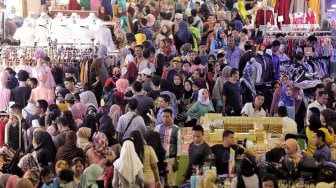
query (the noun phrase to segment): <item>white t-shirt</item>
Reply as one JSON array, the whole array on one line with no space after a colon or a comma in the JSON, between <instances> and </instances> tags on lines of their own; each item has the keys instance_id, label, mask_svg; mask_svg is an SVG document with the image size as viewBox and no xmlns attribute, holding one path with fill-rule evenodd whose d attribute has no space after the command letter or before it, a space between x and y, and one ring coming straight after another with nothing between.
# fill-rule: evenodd
<instances>
[{"instance_id":1,"label":"white t-shirt","mask_svg":"<svg viewBox=\"0 0 336 188\"><path fill-rule=\"evenodd\" d=\"M261 107L260 111L256 111L254 107L253 108L253 103L249 102L251 103L246 103L242 109L241 114L243 115L247 115L249 117L266 117L266 113L264 109L262 108Z\"/></svg>"}]
</instances>

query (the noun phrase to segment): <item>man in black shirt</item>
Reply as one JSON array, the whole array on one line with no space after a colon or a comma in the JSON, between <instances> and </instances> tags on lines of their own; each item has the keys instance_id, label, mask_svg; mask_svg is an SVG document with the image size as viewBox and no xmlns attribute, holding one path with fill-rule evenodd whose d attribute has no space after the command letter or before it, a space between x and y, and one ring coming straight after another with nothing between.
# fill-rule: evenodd
<instances>
[{"instance_id":1,"label":"man in black shirt","mask_svg":"<svg viewBox=\"0 0 336 188\"><path fill-rule=\"evenodd\" d=\"M238 69L234 68L233 67L230 73L230 77L229 81L225 82L223 86L222 99L223 106L222 108L222 112L225 113L225 110L226 106L230 106L233 107L234 111L234 115L239 116L240 116L241 111L242 107L242 99L241 90L238 80L239 82L239 73Z\"/></svg>"},{"instance_id":2,"label":"man in black shirt","mask_svg":"<svg viewBox=\"0 0 336 188\"><path fill-rule=\"evenodd\" d=\"M20 70L17 75L18 76L19 84L18 86L13 89L12 88L11 97L11 101L13 101L18 104L19 104L23 107L27 106L27 102L29 98L31 93L31 89L30 87L26 85L26 81L27 81L29 77L29 73L27 71L21 70Z\"/></svg>"},{"instance_id":3,"label":"man in black shirt","mask_svg":"<svg viewBox=\"0 0 336 188\"><path fill-rule=\"evenodd\" d=\"M189 159L189 163L187 169L186 168L185 180L189 179L193 172L193 166L198 167L196 168L203 167L203 166L206 160L211 153L211 151L210 147L204 140L204 131L202 126L194 126L192 131L193 141L190 145L188 151Z\"/></svg>"},{"instance_id":4,"label":"man in black shirt","mask_svg":"<svg viewBox=\"0 0 336 188\"><path fill-rule=\"evenodd\" d=\"M133 83L132 88L134 92L134 94L133 98L137 100L138 102L138 110L139 114L143 117L144 120L146 125L148 125L151 121L149 117L148 118L147 113L151 113L150 109L152 109L154 111L155 108L153 99L144 95L143 92L142 83L137 81Z\"/></svg>"},{"instance_id":5,"label":"man in black shirt","mask_svg":"<svg viewBox=\"0 0 336 188\"><path fill-rule=\"evenodd\" d=\"M212 154L214 154L215 158L215 165L217 170L217 174L221 175L224 174L228 174L229 161L230 157L230 148L234 149L235 151L235 157L244 153L244 149L238 146L239 145L234 145L235 140L234 139L234 132L230 130L225 130L223 133L223 143L221 144L217 144L211 147Z\"/></svg>"}]
</instances>

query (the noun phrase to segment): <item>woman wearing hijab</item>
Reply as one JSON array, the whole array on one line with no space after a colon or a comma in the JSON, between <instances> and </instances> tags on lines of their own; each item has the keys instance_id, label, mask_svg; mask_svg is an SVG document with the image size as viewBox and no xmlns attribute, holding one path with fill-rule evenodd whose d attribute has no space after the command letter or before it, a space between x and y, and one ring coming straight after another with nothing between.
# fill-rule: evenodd
<instances>
[{"instance_id":1,"label":"woman wearing hijab","mask_svg":"<svg viewBox=\"0 0 336 188\"><path fill-rule=\"evenodd\" d=\"M18 182L20 178L16 175L11 175L8 179L6 183L6 188L15 188L17 184L17 182Z\"/></svg>"},{"instance_id":2,"label":"woman wearing hijab","mask_svg":"<svg viewBox=\"0 0 336 188\"><path fill-rule=\"evenodd\" d=\"M112 123L112 119L107 115L103 115L99 120L99 131L105 134L108 140L108 146L111 146L118 143L116 139L114 138L116 131L114 125Z\"/></svg>"},{"instance_id":3,"label":"woman wearing hijab","mask_svg":"<svg viewBox=\"0 0 336 188\"><path fill-rule=\"evenodd\" d=\"M242 93L242 100L243 104L247 103L248 102L253 102L256 95L256 90L252 81L252 65L248 64L244 67L243 75L240 80L240 84Z\"/></svg>"},{"instance_id":4,"label":"woman wearing hijab","mask_svg":"<svg viewBox=\"0 0 336 188\"><path fill-rule=\"evenodd\" d=\"M76 132L72 131L68 131L66 134L65 140L65 144L60 147L57 152L56 157L56 161L60 160L64 160L67 161L68 164L71 164L72 160L77 157L83 158L84 160L85 156L85 155L82 149L76 146L77 140Z\"/></svg>"},{"instance_id":5,"label":"woman wearing hijab","mask_svg":"<svg viewBox=\"0 0 336 188\"><path fill-rule=\"evenodd\" d=\"M143 187L143 165L138 155L137 155L133 141L129 140L126 140L123 144L122 148L121 149L120 158L119 158L113 163L114 167L114 174L112 182L113 187L120 187L124 188L131 187L135 188L138 187Z\"/></svg>"},{"instance_id":6,"label":"woman wearing hijab","mask_svg":"<svg viewBox=\"0 0 336 188\"><path fill-rule=\"evenodd\" d=\"M42 168L48 166L50 162L53 163L55 158L56 152L57 151L53 141L49 133L42 131L38 131L34 133L33 138L33 146L35 151L35 155L40 167Z\"/></svg>"},{"instance_id":7,"label":"woman wearing hijab","mask_svg":"<svg viewBox=\"0 0 336 188\"><path fill-rule=\"evenodd\" d=\"M95 108L97 111L98 107L98 103L95 95L92 91L85 91L79 94L80 95L80 99L82 103L86 104L88 108L91 106Z\"/></svg>"},{"instance_id":8,"label":"woman wearing hijab","mask_svg":"<svg viewBox=\"0 0 336 188\"><path fill-rule=\"evenodd\" d=\"M92 130L90 128L86 127L83 127L79 128L79 129L76 134L77 136L77 143L76 145L85 152L92 146L92 144L89 140L91 136L91 132Z\"/></svg>"},{"instance_id":9,"label":"woman wearing hijab","mask_svg":"<svg viewBox=\"0 0 336 188\"><path fill-rule=\"evenodd\" d=\"M40 171L38 163L35 158L34 158L32 154L28 153L27 154L23 156L20 160L18 164L18 166L24 173L23 177L26 178L27 178L35 185L39 183L40 179Z\"/></svg>"},{"instance_id":10,"label":"woman wearing hijab","mask_svg":"<svg viewBox=\"0 0 336 188\"><path fill-rule=\"evenodd\" d=\"M303 171L312 173L317 172L318 172L315 160L307 155L303 155L299 146L297 140L291 138L286 140L283 146L286 154L282 163L283 163L283 169L287 171L289 175L290 174L291 174L291 178L292 180L296 180L297 178L301 177L301 172ZM312 178L313 176L315 174L312 174Z\"/></svg>"},{"instance_id":11,"label":"woman wearing hijab","mask_svg":"<svg viewBox=\"0 0 336 188\"><path fill-rule=\"evenodd\" d=\"M129 86L129 81L127 79L121 78L117 80L116 83L116 90L123 93L126 93L126 90Z\"/></svg>"},{"instance_id":12,"label":"woman wearing hijab","mask_svg":"<svg viewBox=\"0 0 336 188\"><path fill-rule=\"evenodd\" d=\"M193 95L192 85L192 81L188 80L187 79L184 83L184 91L181 103L182 105L183 110L186 112L191 107L193 103L193 99L192 95Z\"/></svg>"},{"instance_id":13,"label":"woman wearing hijab","mask_svg":"<svg viewBox=\"0 0 336 188\"><path fill-rule=\"evenodd\" d=\"M214 112L214 108L212 103L209 98L209 93L207 89L200 89L198 93L198 98L197 102L193 104L191 108L187 111L188 116L192 118L193 119L195 118L199 120L201 116L203 116L205 113Z\"/></svg>"},{"instance_id":14,"label":"woman wearing hijab","mask_svg":"<svg viewBox=\"0 0 336 188\"><path fill-rule=\"evenodd\" d=\"M172 86L172 90L176 97L176 98L178 101L181 100L183 93L183 87L182 80L182 76L178 74L175 74Z\"/></svg>"},{"instance_id":15,"label":"woman wearing hijab","mask_svg":"<svg viewBox=\"0 0 336 188\"><path fill-rule=\"evenodd\" d=\"M119 105L118 105L115 104L111 106L108 116L111 118L112 122L113 125L115 129L116 129L118 122L119 119L122 114L122 113L121 109Z\"/></svg>"},{"instance_id":16,"label":"woman wearing hijab","mask_svg":"<svg viewBox=\"0 0 336 188\"><path fill-rule=\"evenodd\" d=\"M16 187L14 188L33 188L33 186L32 182L28 179L24 178L20 178L17 182Z\"/></svg>"},{"instance_id":17,"label":"woman wearing hijab","mask_svg":"<svg viewBox=\"0 0 336 188\"><path fill-rule=\"evenodd\" d=\"M108 147L108 139L105 134L101 132L97 132L93 137L93 144L91 148L86 152L86 155L88 159L89 164L100 164L100 162L104 159L106 159L112 161L115 157L115 155L112 149Z\"/></svg>"},{"instance_id":18,"label":"woman wearing hijab","mask_svg":"<svg viewBox=\"0 0 336 188\"><path fill-rule=\"evenodd\" d=\"M259 179L257 174L256 173L256 164L255 157L249 154L247 154L242 160L240 164L238 176L233 179L231 183L231 188L255 188L259 187Z\"/></svg>"},{"instance_id":19,"label":"woman wearing hijab","mask_svg":"<svg viewBox=\"0 0 336 188\"><path fill-rule=\"evenodd\" d=\"M91 164L90 166L85 169L81 178L81 180L79 186L79 187L84 188L89 188L87 187L94 188L98 188L97 179L102 175L103 171L103 170L99 165L95 164Z\"/></svg>"},{"instance_id":20,"label":"woman wearing hijab","mask_svg":"<svg viewBox=\"0 0 336 188\"><path fill-rule=\"evenodd\" d=\"M210 53L215 55L217 58L217 54L224 51L224 47L227 45L226 38L226 34L222 29L218 29L215 34L214 38L215 39L211 41L210 49Z\"/></svg>"},{"instance_id":21,"label":"woman wearing hijab","mask_svg":"<svg viewBox=\"0 0 336 188\"><path fill-rule=\"evenodd\" d=\"M223 104L222 105L222 100L221 95L222 97L223 86L226 81L229 80L229 75L231 71L232 67L228 65L222 69L222 75L219 77L217 79L214 86L212 93L212 98L215 102L216 106L216 112L219 113L221 112Z\"/></svg>"},{"instance_id":22,"label":"woman wearing hijab","mask_svg":"<svg viewBox=\"0 0 336 188\"><path fill-rule=\"evenodd\" d=\"M177 50L180 50L181 46L186 43L194 44L193 43L193 37L192 33L188 30L187 23L184 21L180 21L179 25L179 29L178 30L174 35L175 47L176 45Z\"/></svg>"},{"instance_id":23,"label":"woman wearing hijab","mask_svg":"<svg viewBox=\"0 0 336 188\"><path fill-rule=\"evenodd\" d=\"M278 104L278 106L286 106L288 117L289 117L294 120L295 120L295 107L294 98L292 96L292 90L290 86L288 85L283 85L281 89L281 96L280 100Z\"/></svg>"},{"instance_id":24,"label":"woman wearing hijab","mask_svg":"<svg viewBox=\"0 0 336 188\"><path fill-rule=\"evenodd\" d=\"M125 79L129 80L129 83L132 83L137 79L138 73L139 72L137 67L135 63L131 61L129 62L128 62L127 66L127 70L124 76L122 77Z\"/></svg>"}]
</instances>

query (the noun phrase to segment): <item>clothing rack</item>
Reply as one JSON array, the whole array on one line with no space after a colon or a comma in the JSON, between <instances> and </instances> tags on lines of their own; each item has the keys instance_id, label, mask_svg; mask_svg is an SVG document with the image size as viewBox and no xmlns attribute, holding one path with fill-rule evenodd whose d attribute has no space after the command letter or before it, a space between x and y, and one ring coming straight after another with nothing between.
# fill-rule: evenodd
<instances>
[{"instance_id":1,"label":"clothing rack","mask_svg":"<svg viewBox=\"0 0 336 188\"><path fill-rule=\"evenodd\" d=\"M7 145L9 145L10 141L12 138L10 138L9 130L10 130L12 123L10 123L10 120L9 120L6 125L5 130L5 134L4 143ZM25 130L22 130L21 122L21 118L17 115L12 113L0 113L0 116L15 116L16 119L17 117L18 125L19 128L18 129L20 132L21 130L24 131ZM23 132L20 134L19 135L18 145L20 147L17 149L22 149L22 140L21 142L22 138L22 133L25 133Z\"/></svg>"}]
</instances>

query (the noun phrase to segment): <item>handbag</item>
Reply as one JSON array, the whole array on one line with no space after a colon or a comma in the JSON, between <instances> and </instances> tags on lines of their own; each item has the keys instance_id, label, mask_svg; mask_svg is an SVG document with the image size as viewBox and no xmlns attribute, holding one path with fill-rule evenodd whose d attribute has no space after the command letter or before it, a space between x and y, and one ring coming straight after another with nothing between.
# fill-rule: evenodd
<instances>
[{"instance_id":1,"label":"handbag","mask_svg":"<svg viewBox=\"0 0 336 188\"><path fill-rule=\"evenodd\" d=\"M128 123L124 132L123 133L119 133L119 135L118 139L119 143L122 143L122 138L123 140L124 135L127 131L134 118L138 115L136 114L134 114Z\"/></svg>"}]
</instances>

